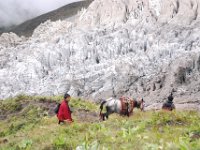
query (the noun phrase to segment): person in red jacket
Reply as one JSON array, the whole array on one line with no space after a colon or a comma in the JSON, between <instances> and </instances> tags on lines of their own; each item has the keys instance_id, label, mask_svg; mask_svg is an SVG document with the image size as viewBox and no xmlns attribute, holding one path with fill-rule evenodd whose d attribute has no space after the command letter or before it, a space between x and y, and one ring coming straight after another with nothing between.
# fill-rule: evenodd
<instances>
[{"instance_id":1,"label":"person in red jacket","mask_svg":"<svg viewBox=\"0 0 200 150\"><path fill-rule=\"evenodd\" d=\"M57 116L59 121L58 123L60 124L61 122L65 123L65 122L69 123L73 122L73 120L71 116L71 112L68 104L71 98L71 96L69 94L65 93L64 96L64 100L61 102L60 107L58 111L58 112Z\"/></svg>"}]
</instances>

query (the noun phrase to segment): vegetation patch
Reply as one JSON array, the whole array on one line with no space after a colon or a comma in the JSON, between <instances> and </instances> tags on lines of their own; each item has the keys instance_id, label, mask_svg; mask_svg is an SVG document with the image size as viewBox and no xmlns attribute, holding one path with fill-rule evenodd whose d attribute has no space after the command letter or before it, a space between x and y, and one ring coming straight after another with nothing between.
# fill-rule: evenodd
<instances>
[{"instance_id":1,"label":"vegetation patch","mask_svg":"<svg viewBox=\"0 0 200 150\"><path fill-rule=\"evenodd\" d=\"M41 149L47 150L64 149L75 149L79 150L100 149L119 149L158 150L158 149L167 150L171 149L176 150L198 150L200 146L200 117L199 112L191 111L172 111L174 112L152 111L142 112L135 110L132 116L128 117L123 117L116 114L111 115L107 121L101 122L99 120L99 106L91 102L79 99L71 99L70 104L74 109L72 116L75 122L71 124L66 124L58 125L57 119L55 114L53 114L53 108L57 105L55 104L62 100L62 96L52 97L39 97L23 96L23 95L12 99L1 101L0 109L5 108L3 111L7 116L0 121L0 149L4 150L9 149L24 149L28 150ZM14 105L19 105L20 102L21 108L19 109L15 109Z\"/></svg>"}]
</instances>

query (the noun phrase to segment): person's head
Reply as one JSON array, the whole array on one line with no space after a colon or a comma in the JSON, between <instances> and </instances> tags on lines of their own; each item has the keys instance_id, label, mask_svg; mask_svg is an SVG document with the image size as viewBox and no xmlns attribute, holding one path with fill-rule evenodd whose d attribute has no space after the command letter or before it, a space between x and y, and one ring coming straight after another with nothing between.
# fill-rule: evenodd
<instances>
[{"instance_id":1,"label":"person's head","mask_svg":"<svg viewBox=\"0 0 200 150\"><path fill-rule=\"evenodd\" d=\"M66 101L70 101L71 97L68 93L66 93L64 94L64 98Z\"/></svg>"},{"instance_id":2,"label":"person's head","mask_svg":"<svg viewBox=\"0 0 200 150\"><path fill-rule=\"evenodd\" d=\"M168 101L172 102L174 98L173 97L173 93L171 91L171 93L168 97Z\"/></svg>"}]
</instances>

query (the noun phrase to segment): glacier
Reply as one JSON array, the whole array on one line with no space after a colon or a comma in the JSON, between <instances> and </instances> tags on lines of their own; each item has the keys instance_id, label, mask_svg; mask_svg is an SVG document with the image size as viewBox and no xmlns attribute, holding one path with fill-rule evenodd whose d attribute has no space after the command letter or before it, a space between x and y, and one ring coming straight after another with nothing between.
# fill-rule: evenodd
<instances>
[{"instance_id":1,"label":"glacier","mask_svg":"<svg viewBox=\"0 0 200 150\"><path fill-rule=\"evenodd\" d=\"M200 33L200 0L94 0L87 9L82 9L75 17L73 22L66 20L52 22L48 21L37 27L31 37L20 37L12 33L3 33L0 37L0 99L16 96L21 93L31 95L55 95L62 94L66 91L75 97L81 97L95 101L108 98L112 96L117 97L124 95L136 98L144 98L147 104L163 102L171 92L173 92L177 103L200 103ZM198 104L197 109L200 109Z\"/></svg>"}]
</instances>

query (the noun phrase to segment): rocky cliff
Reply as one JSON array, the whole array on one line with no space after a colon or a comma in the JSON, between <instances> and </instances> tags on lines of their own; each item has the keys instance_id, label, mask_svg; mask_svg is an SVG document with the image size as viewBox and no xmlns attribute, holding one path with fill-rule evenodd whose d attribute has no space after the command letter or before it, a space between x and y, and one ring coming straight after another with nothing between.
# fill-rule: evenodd
<instances>
[{"instance_id":1,"label":"rocky cliff","mask_svg":"<svg viewBox=\"0 0 200 150\"><path fill-rule=\"evenodd\" d=\"M124 95L138 98L143 97L148 105L152 103L163 102L172 90L173 91L176 103L187 103L194 104L199 110L200 96L200 27L199 23L200 19L200 0L95 0L88 7L77 14L77 18L72 22L66 21L46 22L37 27L34 31L32 36L27 40L12 34L3 33L0 38L0 98L4 98L16 95L20 93L48 95L61 94L66 91L73 95L95 100L112 96L119 96Z\"/></svg>"}]
</instances>

